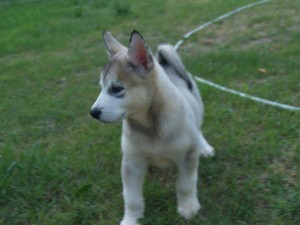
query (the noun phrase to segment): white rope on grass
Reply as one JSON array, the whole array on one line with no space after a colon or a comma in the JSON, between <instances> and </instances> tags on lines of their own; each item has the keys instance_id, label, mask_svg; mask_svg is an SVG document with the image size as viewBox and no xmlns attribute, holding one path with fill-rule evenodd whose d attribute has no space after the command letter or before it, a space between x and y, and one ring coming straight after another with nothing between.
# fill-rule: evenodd
<instances>
[{"instance_id":1,"label":"white rope on grass","mask_svg":"<svg viewBox=\"0 0 300 225\"><path fill-rule=\"evenodd\" d=\"M240 97L250 99L254 101L280 108L295 111L300 111L300 107L293 106L273 101L268 100L261 98L249 95L220 85L204 79L194 75L194 79L199 82L206 84L223 91L240 96ZM174 47L176 51L183 43L186 40L192 35L197 32L207 27L232 15L242 11L249 8L266 3L272 1L270 0L263 0L258 2L252 3L236 9L227 13L208 22L201 25L185 34L182 39L178 41Z\"/></svg>"},{"instance_id":2,"label":"white rope on grass","mask_svg":"<svg viewBox=\"0 0 300 225\"><path fill-rule=\"evenodd\" d=\"M206 24L201 25L185 34L183 37L183 39L179 40L174 47L176 51L180 46L181 46L186 39L187 39L193 34L215 23L235 14L244 10L252 7L258 5L266 3L272 1L270 0L264 0L262 1L261 1L249 4L238 8L225 14L214 19L210 21L205 23Z\"/></svg>"},{"instance_id":3,"label":"white rope on grass","mask_svg":"<svg viewBox=\"0 0 300 225\"><path fill-rule=\"evenodd\" d=\"M194 76L194 79L199 82L204 83L208 85L216 88L223 91L240 96L240 97L250 99L254 101L259 102L277 107L284 109L296 111L300 110L300 108L298 107L291 106L289 105L276 102L264 99L246 94L242 92L237 91L214 83L207 80L201 78L197 76Z\"/></svg>"}]
</instances>

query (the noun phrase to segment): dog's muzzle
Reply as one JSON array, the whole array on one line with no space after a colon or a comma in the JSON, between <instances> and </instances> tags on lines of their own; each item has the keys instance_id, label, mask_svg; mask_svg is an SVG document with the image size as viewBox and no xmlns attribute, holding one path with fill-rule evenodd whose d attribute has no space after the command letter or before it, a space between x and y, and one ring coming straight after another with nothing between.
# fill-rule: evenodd
<instances>
[{"instance_id":1,"label":"dog's muzzle","mask_svg":"<svg viewBox=\"0 0 300 225\"><path fill-rule=\"evenodd\" d=\"M96 108L92 108L90 112L90 115L94 118L98 120L99 120L100 116L102 112L101 113L101 109Z\"/></svg>"}]
</instances>

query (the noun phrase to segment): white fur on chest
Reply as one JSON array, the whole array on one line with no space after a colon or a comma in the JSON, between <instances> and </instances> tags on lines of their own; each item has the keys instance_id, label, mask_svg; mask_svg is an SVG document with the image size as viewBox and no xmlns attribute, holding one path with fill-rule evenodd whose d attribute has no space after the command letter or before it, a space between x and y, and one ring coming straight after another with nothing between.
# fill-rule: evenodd
<instances>
[{"instance_id":1,"label":"white fur on chest","mask_svg":"<svg viewBox=\"0 0 300 225\"><path fill-rule=\"evenodd\" d=\"M151 164L158 167L163 168L174 166L179 163L182 159L195 143L195 139L194 135L191 135L191 132L184 132L184 130L178 131L171 136L167 138L155 137L156 136L150 137L147 135L133 131L127 131L128 133L126 133L126 129L122 136L122 149L124 153L129 153L139 155L145 159Z\"/></svg>"}]
</instances>

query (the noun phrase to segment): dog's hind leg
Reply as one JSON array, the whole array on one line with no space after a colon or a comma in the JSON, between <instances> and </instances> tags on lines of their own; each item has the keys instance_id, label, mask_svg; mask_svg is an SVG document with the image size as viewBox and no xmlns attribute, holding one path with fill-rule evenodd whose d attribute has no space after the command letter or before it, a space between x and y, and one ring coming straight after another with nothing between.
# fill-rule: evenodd
<instances>
[{"instance_id":1,"label":"dog's hind leg","mask_svg":"<svg viewBox=\"0 0 300 225\"><path fill-rule=\"evenodd\" d=\"M187 219L189 219L197 213L200 208L200 204L198 200L197 193L198 168L199 160L199 150L193 150L188 152L184 158L177 166L178 170L177 189L177 197L178 211L180 215Z\"/></svg>"},{"instance_id":2,"label":"dog's hind leg","mask_svg":"<svg viewBox=\"0 0 300 225\"><path fill-rule=\"evenodd\" d=\"M144 160L131 158L124 155L122 161L122 168L121 168L123 188L123 193L125 204L125 212L124 217L120 224L121 225L138 225L137 220L143 217L144 209L143 186L144 179L147 168L147 163L144 162Z\"/></svg>"},{"instance_id":3,"label":"dog's hind leg","mask_svg":"<svg viewBox=\"0 0 300 225\"><path fill-rule=\"evenodd\" d=\"M214 155L214 149L206 140L203 135L201 131L199 131L199 141L200 155L201 155L205 157L215 156Z\"/></svg>"}]
</instances>

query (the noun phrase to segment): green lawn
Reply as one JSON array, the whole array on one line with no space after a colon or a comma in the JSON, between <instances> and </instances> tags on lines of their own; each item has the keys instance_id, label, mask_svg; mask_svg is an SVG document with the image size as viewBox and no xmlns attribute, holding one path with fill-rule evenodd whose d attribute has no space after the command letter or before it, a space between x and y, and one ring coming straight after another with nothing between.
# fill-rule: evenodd
<instances>
[{"instance_id":1,"label":"green lawn","mask_svg":"<svg viewBox=\"0 0 300 225\"><path fill-rule=\"evenodd\" d=\"M69 0L1 0L0 6L0 225L117 225L123 216L123 204L120 171L120 124L108 125L100 124L89 116L89 110L99 92L98 80L100 70L108 60L102 41L102 30L109 30L120 40L126 44L133 29L141 31L154 52L158 43L167 42L174 44L188 31L235 8L251 3L251 0L141 1ZM204 132L208 140L216 149L216 157L201 160L200 168L199 197L203 208L195 218L188 222L177 216L176 207L174 175L172 171L163 172L152 169L145 184L146 218L141 220L143 225L295 225L300 223L300 113L280 109L243 99L220 91L205 85L199 84L206 108ZM269 3L249 9L211 26L191 37L178 49L187 68L194 74L231 88L264 98L300 107L300 4L295 0L274 0ZM258 72L259 68L266 69L265 73Z\"/></svg>"}]
</instances>

